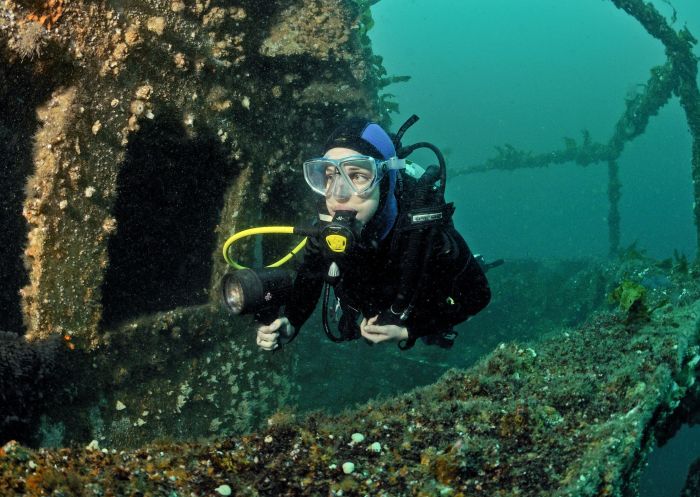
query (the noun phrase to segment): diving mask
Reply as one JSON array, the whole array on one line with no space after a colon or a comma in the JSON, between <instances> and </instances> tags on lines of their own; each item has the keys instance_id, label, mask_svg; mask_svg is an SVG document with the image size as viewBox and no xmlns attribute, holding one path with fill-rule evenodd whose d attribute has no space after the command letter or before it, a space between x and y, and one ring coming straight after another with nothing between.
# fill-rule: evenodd
<instances>
[{"instance_id":1,"label":"diving mask","mask_svg":"<svg viewBox=\"0 0 700 497\"><path fill-rule=\"evenodd\" d=\"M405 168L405 160L394 156L387 160L378 160L372 157L363 155L355 155L337 159L321 158L309 160L303 163L304 176L307 183L316 193L327 196L331 195L341 198L347 198L353 195L366 195L372 192L387 171Z\"/></svg>"}]
</instances>

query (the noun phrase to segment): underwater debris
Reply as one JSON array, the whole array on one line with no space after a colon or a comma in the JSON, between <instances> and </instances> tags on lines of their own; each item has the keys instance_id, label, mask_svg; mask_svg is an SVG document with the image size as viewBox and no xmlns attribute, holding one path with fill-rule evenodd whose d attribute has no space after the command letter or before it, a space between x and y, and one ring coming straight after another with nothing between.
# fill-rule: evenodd
<instances>
[{"instance_id":1,"label":"underwater debris","mask_svg":"<svg viewBox=\"0 0 700 497\"><path fill-rule=\"evenodd\" d=\"M205 2L168 1L157 10L141 2L87 2L84 9L64 0L14 0L6 2L0 22L0 80L3 84L1 107L7 102L26 101L29 129L0 129L29 149L30 154L0 157L13 168L11 176L27 170L25 205L20 207L30 232L18 255L27 267L17 313L31 339L43 339L60 328L83 336L91 348L100 344L104 316L110 314L111 287L104 280L114 272L112 246L129 233L130 224L115 212L120 198L136 187L121 188L126 169L136 161L152 162L146 155L161 143L189 144L201 161L189 164L193 174L181 175L166 186L192 204L200 202L201 194L182 186L189 181L212 197L190 210L201 212L201 229L220 237L272 206L256 202L266 190L295 199L302 184L290 180L287 166L329 132L329 124L352 108L380 120L387 118L377 96L382 67L371 61L371 47L353 26L363 14L355 3L336 0L300 1L291 9L288 2L272 2L264 9L245 10L242 6L225 8ZM212 249L220 240L191 236L207 247L207 254L178 254L186 273L199 259L201 270L194 294L214 294L225 264ZM298 40L293 61L273 51L265 55L259 49L274 42L276 36ZM7 85L17 71L34 71L37 85ZM312 13L333 29L286 16L300 12ZM301 216L307 207L300 200L290 202L289 216ZM180 216L176 213L170 218L155 215L147 222L162 227ZM316 100L304 101L303 91L309 87L323 90ZM46 47L52 56L21 67L20 60L37 58ZM328 34L324 47L315 47L315 32ZM226 89L215 102L209 102L208 95L217 87ZM161 167L160 184L165 170L172 171L177 157ZM260 126L268 130L271 138L260 143ZM273 158L263 175L255 166ZM260 62L261 56L277 69L271 73ZM323 71L299 70L307 66L325 65ZM191 250L193 242L167 244ZM348 92L337 92L339 82L348 86ZM150 132L149 147L142 137ZM142 204L139 216L149 212ZM347 35L343 40L334 36L341 32ZM140 63L141 59L165 64Z\"/></svg>"},{"instance_id":2,"label":"underwater debris","mask_svg":"<svg viewBox=\"0 0 700 497\"><path fill-rule=\"evenodd\" d=\"M496 169L508 170L541 167L570 162L583 166L595 163L607 163L609 167L609 194L611 205L609 218L610 252L614 254L618 250L619 234L619 213L617 205L620 193L619 177L616 164L626 144L642 134L646 129L650 120L674 95L678 96L686 117L694 150L700 149L700 89L697 82L698 60L692 49L698 42L686 27L676 31L671 25L675 20L675 10L670 24L657 10L655 6L642 0L611 0L614 5L634 17L649 34L663 43L667 57L666 64L651 69L651 75L647 83L638 85L644 91L630 95L625 100L625 111L616 123L614 132L606 144L592 142L589 132L584 131L583 143L579 146L572 138L564 138L564 149L538 154L517 150L509 146L497 147L497 156L487 160L485 164L460 168L451 173L453 177L465 174L478 173ZM700 249L700 188L697 181L700 176L700 154L694 153L691 158L691 176L695 185L694 213L698 246Z\"/></svg>"}]
</instances>

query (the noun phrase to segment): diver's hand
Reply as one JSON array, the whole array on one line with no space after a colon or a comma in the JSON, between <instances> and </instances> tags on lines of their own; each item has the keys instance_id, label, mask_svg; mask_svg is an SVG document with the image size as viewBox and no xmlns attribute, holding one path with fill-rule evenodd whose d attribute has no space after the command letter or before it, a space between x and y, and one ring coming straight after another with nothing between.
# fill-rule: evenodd
<instances>
[{"instance_id":1,"label":"diver's hand","mask_svg":"<svg viewBox=\"0 0 700 497\"><path fill-rule=\"evenodd\" d=\"M364 317L360 325L362 336L373 343L378 343L386 341L399 341L408 338L408 331L406 327L402 327L395 325L379 325L373 324L378 320L378 315L369 319L369 320Z\"/></svg>"},{"instance_id":2,"label":"diver's hand","mask_svg":"<svg viewBox=\"0 0 700 497\"><path fill-rule=\"evenodd\" d=\"M286 317L282 317L277 319L268 325L262 325L258 327L256 343L262 350L271 351L277 349L280 345L279 341L280 337L284 338L288 338L292 336L295 330Z\"/></svg>"}]
</instances>

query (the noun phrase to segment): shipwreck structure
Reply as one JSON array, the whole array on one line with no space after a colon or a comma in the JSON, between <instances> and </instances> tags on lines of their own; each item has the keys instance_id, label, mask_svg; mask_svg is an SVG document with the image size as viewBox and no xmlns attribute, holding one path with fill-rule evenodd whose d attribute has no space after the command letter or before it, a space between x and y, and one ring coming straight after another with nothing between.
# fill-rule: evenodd
<instances>
[{"instance_id":1,"label":"shipwreck structure","mask_svg":"<svg viewBox=\"0 0 700 497\"><path fill-rule=\"evenodd\" d=\"M381 401L375 401L334 416L315 413L300 418L285 409L269 417L265 427L252 434L228 437L205 443L156 443L131 451L91 442L85 448L30 450L12 441L0 448L0 489L7 495L43 495L52 492L78 496L86 489L99 495L338 495L425 496L429 495L622 496L637 495L639 476L649 451L697 413L700 402L700 384L696 382L700 355L700 290L694 277L675 268L670 276L671 286L643 299L635 292L620 297L620 304L634 302L622 316L601 315L579 326L553 332L544 340L502 343L470 369L454 369L431 385ZM620 270L620 275L664 274L660 267L636 259ZM591 287L599 271L588 269L575 274L582 288ZM685 496L697 490L697 474L690 475ZM504 327L524 320L516 308L512 321L506 320ZM563 308L559 307L563 319L574 317ZM541 271L540 275L561 275L561 271ZM667 295L673 295L673 303L660 304ZM500 301L498 312L503 313L508 301ZM537 311L553 304L541 300ZM650 312L638 312L646 306L657 308ZM413 371L425 374L426 364ZM528 287L528 280L522 280L520 291ZM363 370L364 378L376 372Z\"/></svg>"},{"instance_id":2,"label":"shipwreck structure","mask_svg":"<svg viewBox=\"0 0 700 497\"><path fill-rule=\"evenodd\" d=\"M385 119L376 90L387 83L379 58L372 55L366 33L370 19L367 5L341 1L226 2L175 0L133 2L109 1L5 1L0 9L0 163L2 254L0 258L0 329L24 337L31 343L63 342L61 364L75 366L70 399L91 399L74 432L62 425L67 440L87 430L96 434L121 433L135 443L141 430L147 440L159 435L219 433L222 429L249 430L259 408L283 405L292 393L283 373L292 365L287 357L268 362L254 351L246 321L219 315L216 294L225 267L219 248L230 233L266 217L290 224L311 210L301 201L298 165L303 157L315 152L335 121L351 112ZM35 405L38 383L8 395L4 408ZM7 378L37 377L57 360L32 350L40 365ZM216 404L219 417L183 415L198 403ZM35 420L30 412L10 412L2 422L12 426ZM5 349L8 364L18 363L24 339ZM198 421L202 426L177 426L171 416Z\"/></svg>"},{"instance_id":3,"label":"shipwreck structure","mask_svg":"<svg viewBox=\"0 0 700 497\"><path fill-rule=\"evenodd\" d=\"M686 27L676 31L668 20L656 10L653 5L642 0L611 0L614 5L633 16L649 34L663 44L667 58L666 64L651 68L649 80L639 86L643 89L626 98L625 111L618 120L607 143L595 143L585 129L581 141L568 137L564 138L564 148L538 153L518 149L508 143L497 148L497 155L482 164L463 166L452 174L456 176L498 170L510 170L548 167L554 165L572 164L584 167L597 164L606 164L608 169L608 187L609 213L607 217L609 238L609 253L614 256L620 252L620 216L618 207L621 194L618 161L626 145L644 133L649 122L672 97L677 97L685 115L692 142L692 154L689 174L694 186L694 217L697 234L697 244L700 249L700 91L698 87L698 59L693 50L698 41ZM675 21L675 9L673 15Z\"/></svg>"},{"instance_id":4,"label":"shipwreck structure","mask_svg":"<svg viewBox=\"0 0 700 497\"><path fill-rule=\"evenodd\" d=\"M314 151L338 118L355 113L386 121L392 104L378 93L391 82L369 44L370 1L334 0L225 1L221 0L5 0L0 7L0 227L0 331L0 494L125 495L475 495L632 496L647 453L697 412L700 341L697 272L685 259L656 263L633 253L614 263L514 264L511 272L494 276L495 304L477 320L492 332L475 338L451 359L434 351L400 354L359 371L352 369L353 344L327 351L314 337L300 337L291 353L259 354L248 321L220 311L218 284L226 268L219 249L228 234L270 218L291 225L313 209L301 201L298 164ZM537 156L505 146L496 159L456 174L501 168L540 167L552 163L609 164L611 253L619 254L616 160L625 143L643 132L647 121L674 93L680 96L694 140L692 176L700 197L700 109L694 39L687 30L675 32L651 5L639 0L610 0L634 16L667 47L668 64L654 70L645 91L631 99L608 145L568 140L564 151ZM327 390L329 379L341 374L377 378L375 394L398 394L340 414L297 416L287 409L295 402L313 408L313 385ZM490 351L474 365L465 358L468 349ZM609 294L616 296L617 313L603 313ZM285 244L275 240L261 249L272 254ZM535 278L547 282L538 293L527 283ZM688 477L687 494L697 488L697 475ZM400 392L417 383L429 385L407 394ZM308 365L323 363L324 378Z\"/></svg>"}]
</instances>

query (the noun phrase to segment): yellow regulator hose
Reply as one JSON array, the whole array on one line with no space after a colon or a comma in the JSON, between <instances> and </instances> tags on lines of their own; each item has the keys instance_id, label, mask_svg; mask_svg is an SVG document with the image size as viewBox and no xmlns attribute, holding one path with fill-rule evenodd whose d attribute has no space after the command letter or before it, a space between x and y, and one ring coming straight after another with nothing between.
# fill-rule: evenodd
<instances>
[{"instance_id":1,"label":"yellow regulator hose","mask_svg":"<svg viewBox=\"0 0 700 497\"><path fill-rule=\"evenodd\" d=\"M223 254L224 258L229 265L236 269L246 269L246 267L239 264L229 256L229 250L232 244L241 239L249 236L267 234L295 234L295 228L290 226L267 226L247 229L233 235L227 239L223 246ZM277 261L265 267L278 267L284 264L303 248L308 240L305 237L293 250Z\"/></svg>"}]
</instances>

